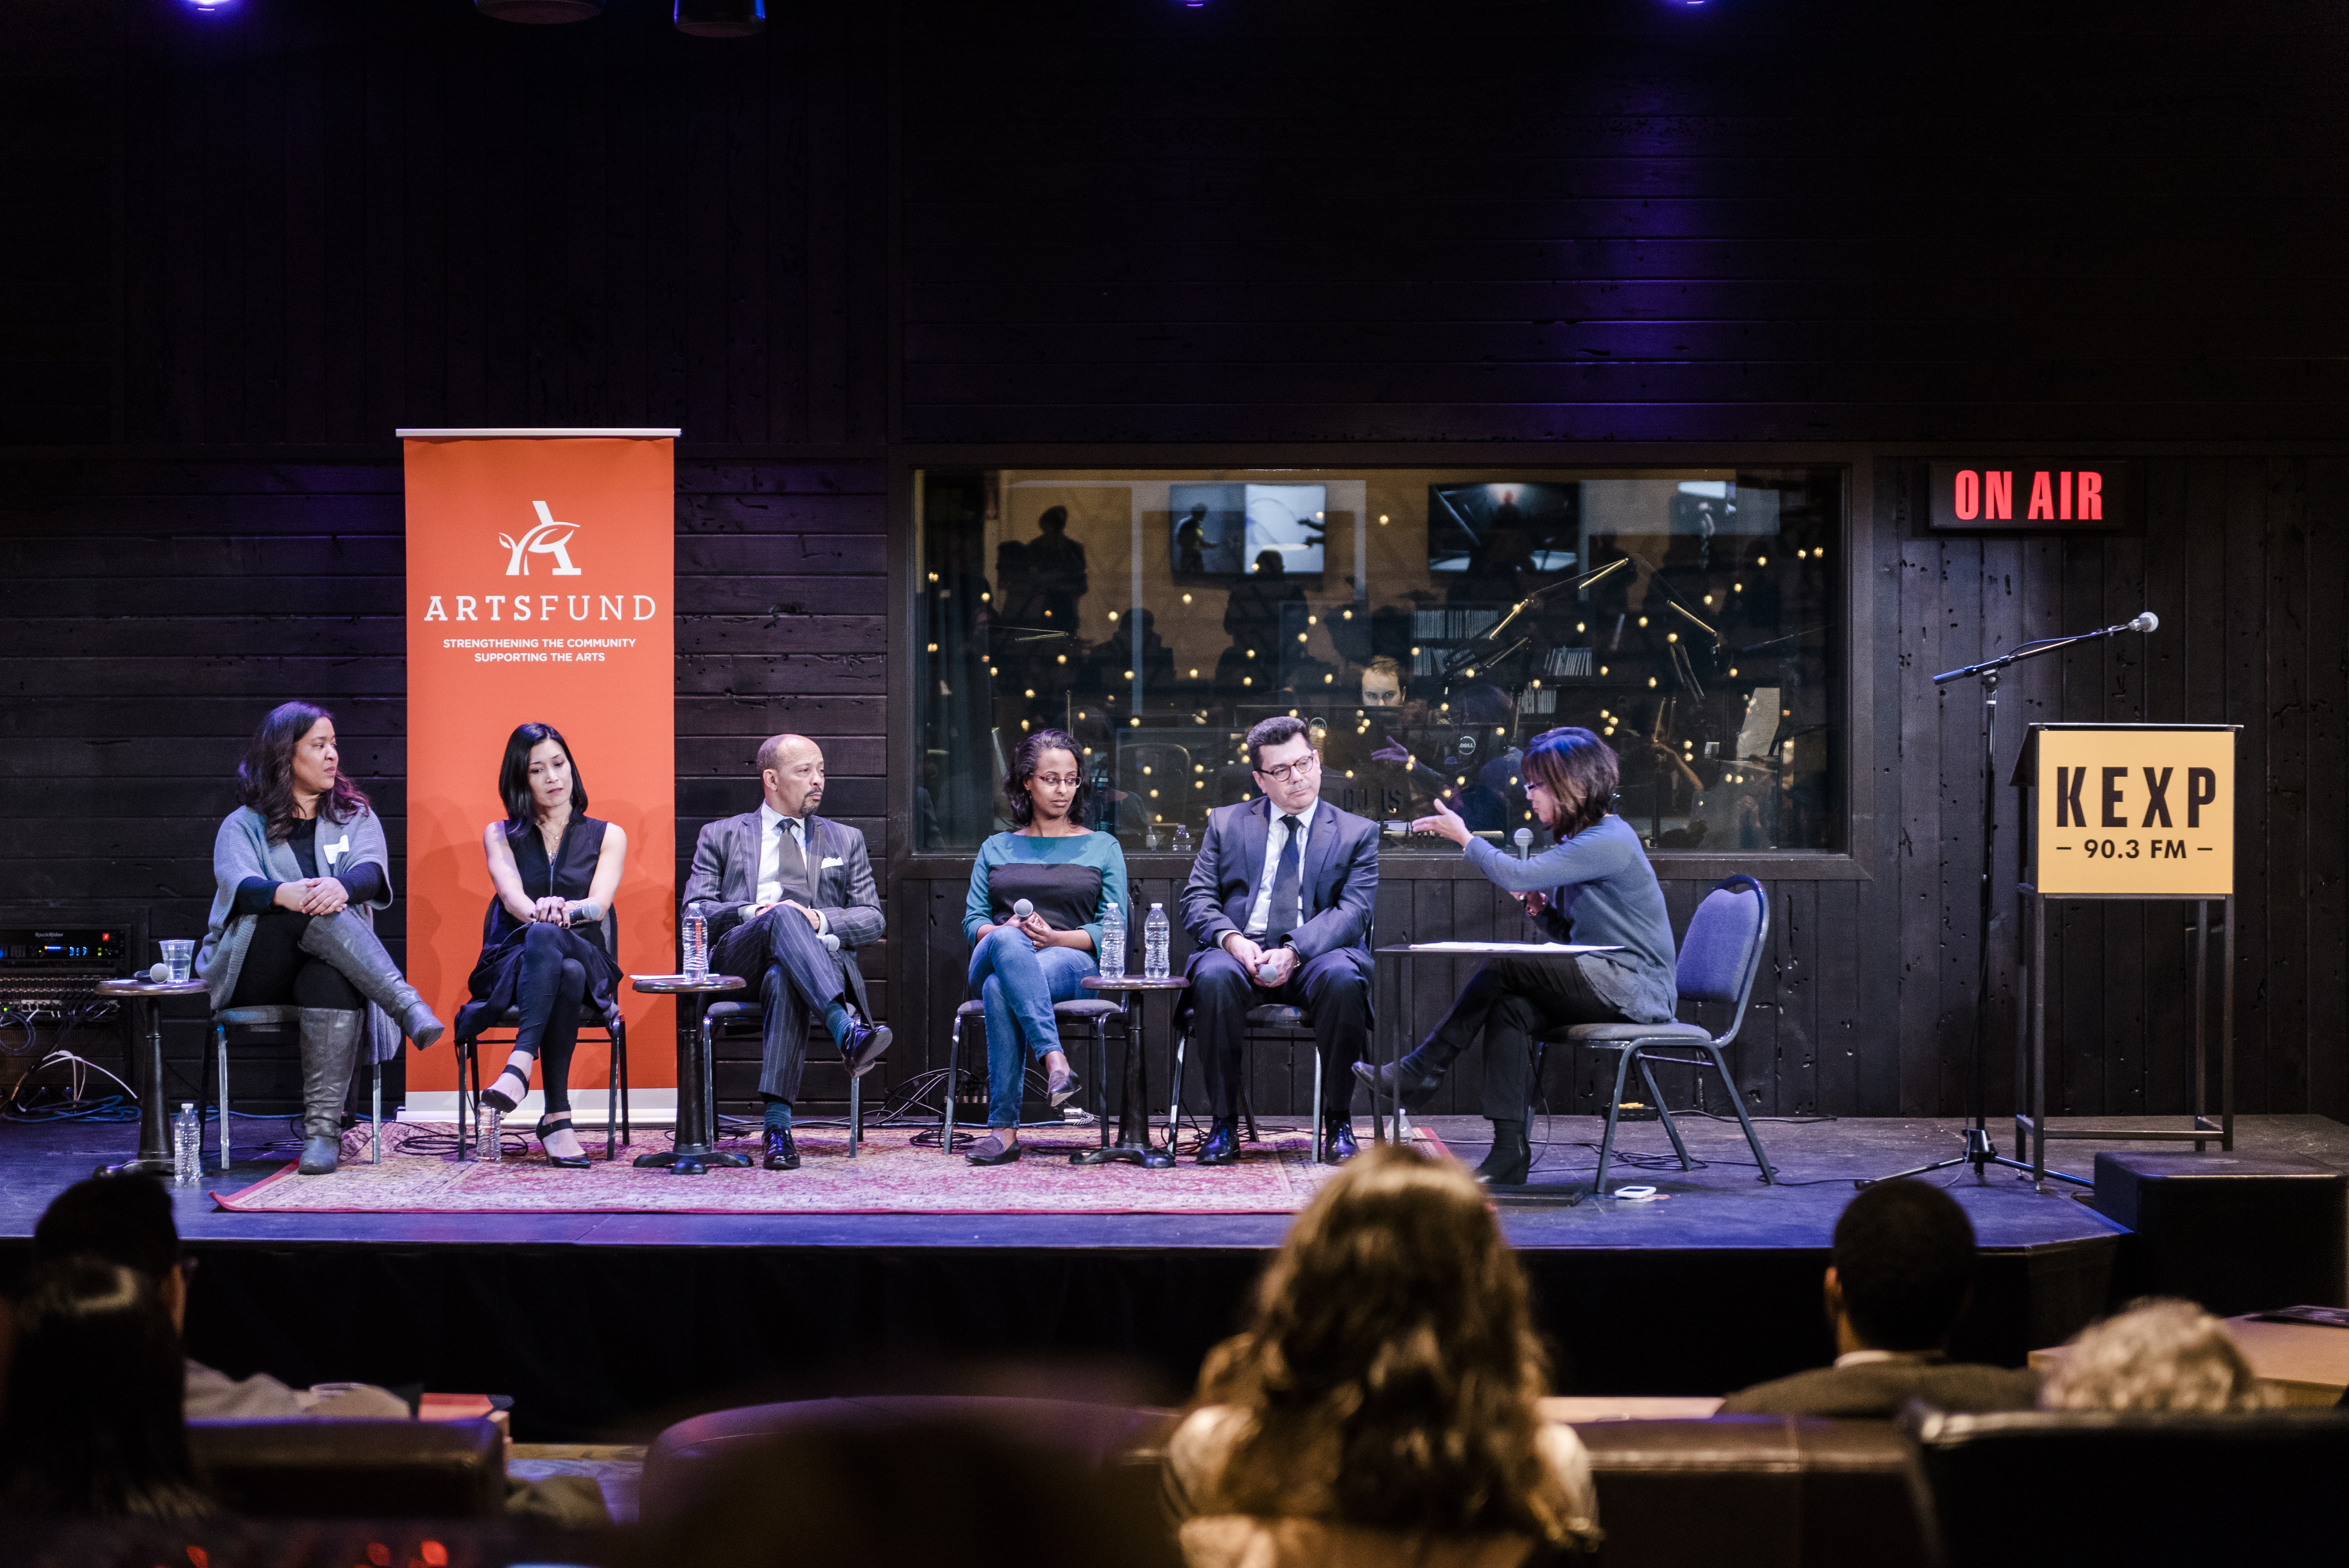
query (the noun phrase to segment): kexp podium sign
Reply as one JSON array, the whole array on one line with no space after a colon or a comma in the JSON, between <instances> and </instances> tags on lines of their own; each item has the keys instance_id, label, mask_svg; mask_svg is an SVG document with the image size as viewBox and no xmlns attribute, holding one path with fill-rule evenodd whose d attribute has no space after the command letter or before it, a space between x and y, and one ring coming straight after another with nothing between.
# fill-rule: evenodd
<instances>
[{"instance_id":1,"label":"kexp podium sign","mask_svg":"<svg viewBox=\"0 0 2349 1568\"><path fill-rule=\"evenodd\" d=\"M2236 731L2233 727L2034 726L2032 732L2036 800L2034 888L2043 895L2225 899L2232 891Z\"/></svg>"}]
</instances>

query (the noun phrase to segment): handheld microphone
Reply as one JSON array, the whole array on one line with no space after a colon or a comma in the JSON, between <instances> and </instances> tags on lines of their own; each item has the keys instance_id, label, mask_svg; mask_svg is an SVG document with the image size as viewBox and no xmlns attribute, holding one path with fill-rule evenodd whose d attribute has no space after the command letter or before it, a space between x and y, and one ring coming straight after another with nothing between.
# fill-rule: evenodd
<instances>
[{"instance_id":1,"label":"handheld microphone","mask_svg":"<svg viewBox=\"0 0 2349 1568\"><path fill-rule=\"evenodd\" d=\"M1530 829L1519 828L1513 836L1513 841L1516 846L1521 861L1528 858L1530 846L1534 836Z\"/></svg>"},{"instance_id":2,"label":"handheld microphone","mask_svg":"<svg viewBox=\"0 0 2349 1568\"><path fill-rule=\"evenodd\" d=\"M1023 921L1033 914L1033 905L1030 900L1023 898L1015 902L1012 907L1012 913L1015 919Z\"/></svg>"},{"instance_id":3,"label":"handheld microphone","mask_svg":"<svg viewBox=\"0 0 2349 1568\"><path fill-rule=\"evenodd\" d=\"M2152 612L2148 610L2142 613L2127 624L2127 629L2147 634L2151 633L2158 629L2159 624L2158 616Z\"/></svg>"}]
</instances>

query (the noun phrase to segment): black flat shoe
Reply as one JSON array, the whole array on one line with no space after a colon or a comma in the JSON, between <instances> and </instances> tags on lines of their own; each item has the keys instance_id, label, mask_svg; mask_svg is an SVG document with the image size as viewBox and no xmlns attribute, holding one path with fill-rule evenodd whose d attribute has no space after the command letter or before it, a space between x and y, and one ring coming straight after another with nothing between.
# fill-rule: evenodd
<instances>
[{"instance_id":1,"label":"black flat shoe","mask_svg":"<svg viewBox=\"0 0 2349 1568\"><path fill-rule=\"evenodd\" d=\"M1207 1138L1200 1144L1195 1162L1204 1166L1226 1166L1237 1162L1239 1156L1239 1144L1236 1119L1216 1120Z\"/></svg>"},{"instance_id":2,"label":"black flat shoe","mask_svg":"<svg viewBox=\"0 0 2349 1568\"><path fill-rule=\"evenodd\" d=\"M557 1168L573 1169L588 1169L592 1161L584 1154L574 1157L559 1156L544 1147L549 1134L556 1130L569 1130L573 1129L572 1119L567 1113L541 1119L535 1130L535 1135L541 1142L548 1163Z\"/></svg>"},{"instance_id":3,"label":"black flat shoe","mask_svg":"<svg viewBox=\"0 0 2349 1568\"><path fill-rule=\"evenodd\" d=\"M1401 1070L1398 1064L1377 1064L1357 1060L1350 1067L1357 1078L1373 1093L1373 1105L1382 1108L1399 1103L1403 1110L1414 1114L1423 1113L1432 1102L1441 1086L1441 1079L1421 1079ZM1399 1082L1401 1089L1399 1102L1396 1090Z\"/></svg>"},{"instance_id":4,"label":"black flat shoe","mask_svg":"<svg viewBox=\"0 0 2349 1568\"><path fill-rule=\"evenodd\" d=\"M771 1171L792 1171L799 1168L801 1161L791 1129L768 1128L764 1133L763 1169Z\"/></svg>"},{"instance_id":5,"label":"black flat shoe","mask_svg":"<svg viewBox=\"0 0 2349 1568\"><path fill-rule=\"evenodd\" d=\"M1322 1162L1332 1165L1342 1164L1358 1154L1358 1146L1350 1119L1331 1122L1325 1132Z\"/></svg>"},{"instance_id":6,"label":"black flat shoe","mask_svg":"<svg viewBox=\"0 0 2349 1568\"><path fill-rule=\"evenodd\" d=\"M886 1025L867 1025L860 1022L853 1026L847 1037L841 1042L843 1057L852 1078L861 1078L870 1072L886 1052L893 1041L892 1032Z\"/></svg>"},{"instance_id":7,"label":"black flat shoe","mask_svg":"<svg viewBox=\"0 0 2349 1568\"><path fill-rule=\"evenodd\" d=\"M1021 1157L1022 1146L1016 1141L1007 1144L998 1136L991 1134L967 1153L966 1158L970 1164L980 1166L998 1166L1015 1162Z\"/></svg>"},{"instance_id":8,"label":"black flat shoe","mask_svg":"<svg viewBox=\"0 0 2349 1568\"><path fill-rule=\"evenodd\" d=\"M1048 1101L1052 1108L1058 1109L1081 1093L1081 1083L1074 1070L1071 1069L1061 1077L1048 1082Z\"/></svg>"}]
</instances>

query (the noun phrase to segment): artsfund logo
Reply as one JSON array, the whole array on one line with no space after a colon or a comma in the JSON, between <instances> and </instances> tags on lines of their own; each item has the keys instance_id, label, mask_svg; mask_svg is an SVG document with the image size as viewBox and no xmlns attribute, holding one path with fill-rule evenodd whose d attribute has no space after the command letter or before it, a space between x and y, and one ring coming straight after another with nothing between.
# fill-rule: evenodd
<instances>
[{"instance_id":1,"label":"artsfund logo","mask_svg":"<svg viewBox=\"0 0 2349 1568\"><path fill-rule=\"evenodd\" d=\"M516 540L502 532L498 536L500 544L512 552L504 573L507 577L529 574L529 555L548 553L556 560L551 574L558 576L580 576L580 569L572 564L567 550L568 542L577 531L578 525L554 520L545 500L533 501L540 521Z\"/></svg>"},{"instance_id":2,"label":"artsfund logo","mask_svg":"<svg viewBox=\"0 0 2349 1568\"><path fill-rule=\"evenodd\" d=\"M518 623L646 621L660 614L657 597L643 593L436 593L429 596L424 621ZM531 577L533 559L551 562L546 574L555 577L579 577L586 574L573 560L569 551L582 525L555 519L548 500L533 500L536 521L517 536L504 531L496 532L496 559L502 559L504 578Z\"/></svg>"}]
</instances>

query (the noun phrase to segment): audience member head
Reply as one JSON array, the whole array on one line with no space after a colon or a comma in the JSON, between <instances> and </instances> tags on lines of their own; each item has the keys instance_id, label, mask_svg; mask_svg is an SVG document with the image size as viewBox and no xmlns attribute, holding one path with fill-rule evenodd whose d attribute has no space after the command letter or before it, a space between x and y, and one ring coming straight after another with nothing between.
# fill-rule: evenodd
<instances>
[{"instance_id":1,"label":"audience member head","mask_svg":"<svg viewBox=\"0 0 2349 1568\"><path fill-rule=\"evenodd\" d=\"M1899 1352L1943 1350L1969 1297L1975 1260L1975 1237L1971 1222L1956 1201L1938 1186L1914 1181L1891 1181L1868 1186L1845 1209L1835 1229L1826 1286L1827 1309L1837 1329L1838 1352L1865 1348Z\"/></svg>"},{"instance_id":2,"label":"audience member head","mask_svg":"<svg viewBox=\"0 0 2349 1568\"><path fill-rule=\"evenodd\" d=\"M1619 779L1619 764L1614 750L1594 732L1579 727L1559 727L1542 733L1526 745L1520 763L1529 804L1560 840L1570 838L1598 824L1609 813Z\"/></svg>"},{"instance_id":3,"label":"audience member head","mask_svg":"<svg viewBox=\"0 0 2349 1568\"><path fill-rule=\"evenodd\" d=\"M259 726L237 770L236 799L263 818L271 841L284 841L291 833L298 802L315 800L317 815L335 821L348 821L368 808L368 799L340 769L336 725L331 713L312 704L294 700L271 710Z\"/></svg>"},{"instance_id":4,"label":"audience member head","mask_svg":"<svg viewBox=\"0 0 2349 1568\"><path fill-rule=\"evenodd\" d=\"M88 1256L39 1264L16 1305L14 1350L0 1420L0 1466L7 1508L14 1511L69 1518L185 1518L207 1511L193 1478L182 1418L185 1371L176 1331L153 1281L133 1269Z\"/></svg>"},{"instance_id":5,"label":"audience member head","mask_svg":"<svg viewBox=\"0 0 2349 1568\"><path fill-rule=\"evenodd\" d=\"M543 818L566 803L574 818L585 815L588 806L587 793L568 743L553 726L531 721L516 727L508 739L501 767L498 790L507 810L509 830L517 834L530 830Z\"/></svg>"},{"instance_id":6,"label":"audience member head","mask_svg":"<svg viewBox=\"0 0 2349 1568\"><path fill-rule=\"evenodd\" d=\"M1400 663L1392 656L1381 655L1372 658L1360 673L1360 699L1363 707L1400 707L1403 698L1403 677Z\"/></svg>"},{"instance_id":7,"label":"audience member head","mask_svg":"<svg viewBox=\"0 0 2349 1568\"><path fill-rule=\"evenodd\" d=\"M825 785L824 758L816 744L803 736L788 733L774 735L762 743L757 755L765 802L781 816L797 819L813 811L821 803Z\"/></svg>"},{"instance_id":8,"label":"audience member head","mask_svg":"<svg viewBox=\"0 0 2349 1568\"><path fill-rule=\"evenodd\" d=\"M2261 1384L2222 1322L2189 1301L2150 1298L2076 1334L2041 1385L2040 1404L2045 1409L2161 1410L2222 1412L2270 1408L2280 1402L2273 1390Z\"/></svg>"},{"instance_id":9,"label":"audience member head","mask_svg":"<svg viewBox=\"0 0 2349 1568\"><path fill-rule=\"evenodd\" d=\"M67 1187L55 1198L35 1225L32 1255L36 1265L56 1264L79 1256L129 1268L148 1281L163 1305L176 1332L184 1326L186 1299L182 1256L169 1192L159 1180L141 1174L88 1179Z\"/></svg>"},{"instance_id":10,"label":"audience member head","mask_svg":"<svg viewBox=\"0 0 2349 1568\"><path fill-rule=\"evenodd\" d=\"M1032 824L1040 814L1054 822L1068 819L1083 825L1092 796L1078 742L1064 730L1046 728L1025 735L1012 754L1001 788L1013 823L1023 828Z\"/></svg>"},{"instance_id":11,"label":"audience member head","mask_svg":"<svg viewBox=\"0 0 2349 1568\"><path fill-rule=\"evenodd\" d=\"M1259 1284L1251 1326L1211 1352L1202 1374L1199 1402L1238 1408L1253 1419L1224 1470L1214 1511L1277 1516L1301 1477L1334 1474L1333 1493L1340 1521L1368 1527L1457 1537L1513 1532L1563 1545L1573 1540L1572 1507L1539 1459L1536 1402L1547 1387L1547 1359L1532 1327L1526 1283L1477 1184L1458 1164L1383 1146L1364 1151L1334 1176L1301 1213Z\"/></svg>"}]
</instances>

